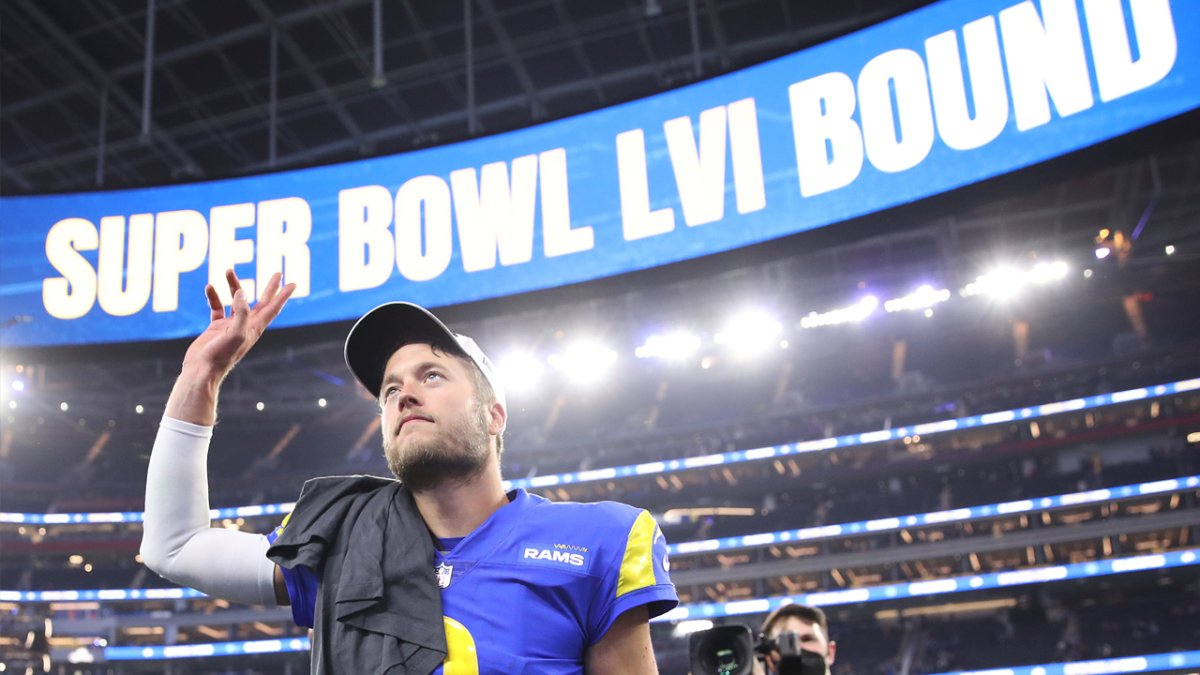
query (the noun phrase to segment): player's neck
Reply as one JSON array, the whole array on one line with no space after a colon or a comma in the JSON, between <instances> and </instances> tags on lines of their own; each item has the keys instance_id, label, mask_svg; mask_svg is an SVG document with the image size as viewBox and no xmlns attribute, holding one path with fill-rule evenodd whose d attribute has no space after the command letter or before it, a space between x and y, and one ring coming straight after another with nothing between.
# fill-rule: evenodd
<instances>
[{"instance_id":1,"label":"player's neck","mask_svg":"<svg viewBox=\"0 0 1200 675\"><path fill-rule=\"evenodd\" d=\"M414 491L413 495L417 508L430 531L438 538L448 538L465 537L481 525L497 510L508 503L497 467L489 465L484 471L465 482L458 482L419 492Z\"/></svg>"}]
</instances>

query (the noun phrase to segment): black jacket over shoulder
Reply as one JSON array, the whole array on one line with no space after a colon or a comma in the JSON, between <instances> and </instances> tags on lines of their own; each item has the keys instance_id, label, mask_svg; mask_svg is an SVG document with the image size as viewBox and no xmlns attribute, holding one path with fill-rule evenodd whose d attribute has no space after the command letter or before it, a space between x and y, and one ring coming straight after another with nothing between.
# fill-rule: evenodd
<instances>
[{"instance_id":1,"label":"black jacket over shoulder","mask_svg":"<svg viewBox=\"0 0 1200 675\"><path fill-rule=\"evenodd\" d=\"M303 565L315 572L320 579L312 644L312 673L322 675L385 673L392 675L428 675L442 663L447 653L440 594L434 571L434 553L432 540L409 491L396 480L369 476L322 477L306 481L297 503L266 556L288 570Z\"/></svg>"}]
</instances>

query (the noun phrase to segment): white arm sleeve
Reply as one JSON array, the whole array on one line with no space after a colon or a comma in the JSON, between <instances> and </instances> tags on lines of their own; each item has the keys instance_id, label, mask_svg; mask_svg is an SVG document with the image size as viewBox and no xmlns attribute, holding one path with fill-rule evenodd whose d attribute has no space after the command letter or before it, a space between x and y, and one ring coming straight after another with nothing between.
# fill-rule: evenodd
<instances>
[{"instance_id":1,"label":"white arm sleeve","mask_svg":"<svg viewBox=\"0 0 1200 675\"><path fill-rule=\"evenodd\" d=\"M164 417L153 447L148 469L141 555L147 567L169 580L230 601L259 605L275 605L274 576L275 564L265 556L268 546L267 536L210 527L207 472L207 454L213 428Z\"/></svg>"}]
</instances>

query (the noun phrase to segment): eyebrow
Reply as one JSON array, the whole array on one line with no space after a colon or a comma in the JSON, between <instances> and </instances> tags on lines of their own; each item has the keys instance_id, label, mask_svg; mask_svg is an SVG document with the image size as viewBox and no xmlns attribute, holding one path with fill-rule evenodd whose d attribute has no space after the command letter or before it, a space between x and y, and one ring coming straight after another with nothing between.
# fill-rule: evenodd
<instances>
[{"instance_id":1,"label":"eyebrow","mask_svg":"<svg viewBox=\"0 0 1200 675\"><path fill-rule=\"evenodd\" d=\"M418 375L423 374L432 369L437 369L443 371L449 370L446 367L437 361L428 360L419 363L415 366L414 370ZM384 374L383 380L381 382L381 388L389 384L399 382L403 379L394 372L389 371Z\"/></svg>"}]
</instances>

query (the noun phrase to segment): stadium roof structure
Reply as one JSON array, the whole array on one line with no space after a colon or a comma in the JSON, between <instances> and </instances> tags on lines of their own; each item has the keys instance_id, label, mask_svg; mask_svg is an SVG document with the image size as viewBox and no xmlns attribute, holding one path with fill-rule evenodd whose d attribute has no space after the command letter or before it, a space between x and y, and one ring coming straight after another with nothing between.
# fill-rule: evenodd
<instances>
[{"instance_id":1,"label":"stadium roof structure","mask_svg":"<svg viewBox=\"0 0 1200 675\"><path fill-rule=\"evenodd\" d=\"M623 0L603 3L556 0L468 0L462 3L335 0L298 4L275 0L252 0L214 8L197 0L42 2L14 0L0 4L0 195L124 188L240 176L408 151L521 128L662 92L778 57L929 4L926 0L860 0L844 3L800 3L783 0ZM534 325L541 333L600 314L633 336L645 316L697 316L749 296L791 302L796 313L827 309L862 281L901 289L930 275L965 284L998 256L1061 255L1072 259L1076 273L1089 264L1098 228L1144 226L1134 254L1134 276L1162 281L1148 291L1194 297L1200 226L1200 147L1191 115L1048 164L864 219L862 226L840 226L621 278L446 310L447 321L480 337L508 336ZM305 327L270 336L235 376L231 401L244 381L248 399L311 400L333 380L344 380L340 343L347 325ZM48 364L51 388L104 400L118 389L131 402L164 400L181 348L174 344L58 351L26 359ZM1162 253L1166 244L1180 247L1167 265Z\"/></svg>"},{"instance_id":2,"label":"stadium roof structure","mask_svg":"<svg viewBox=\"0 0 1200 675\"><path fill-rule=\"evenodd\" d=\"M43 2L16 0L0 7L3 159L0 188L5 194L113 188L226 177L394 153L519 128L646 96L751 65L855 30L926 4L929 0L858 0L848 3L798 3L785 0L624 0L598 3L557 0L474 0L470 2L335 0L301 3L259 0L215 8L194 0Z\"/></svg>"}]
</instances>

